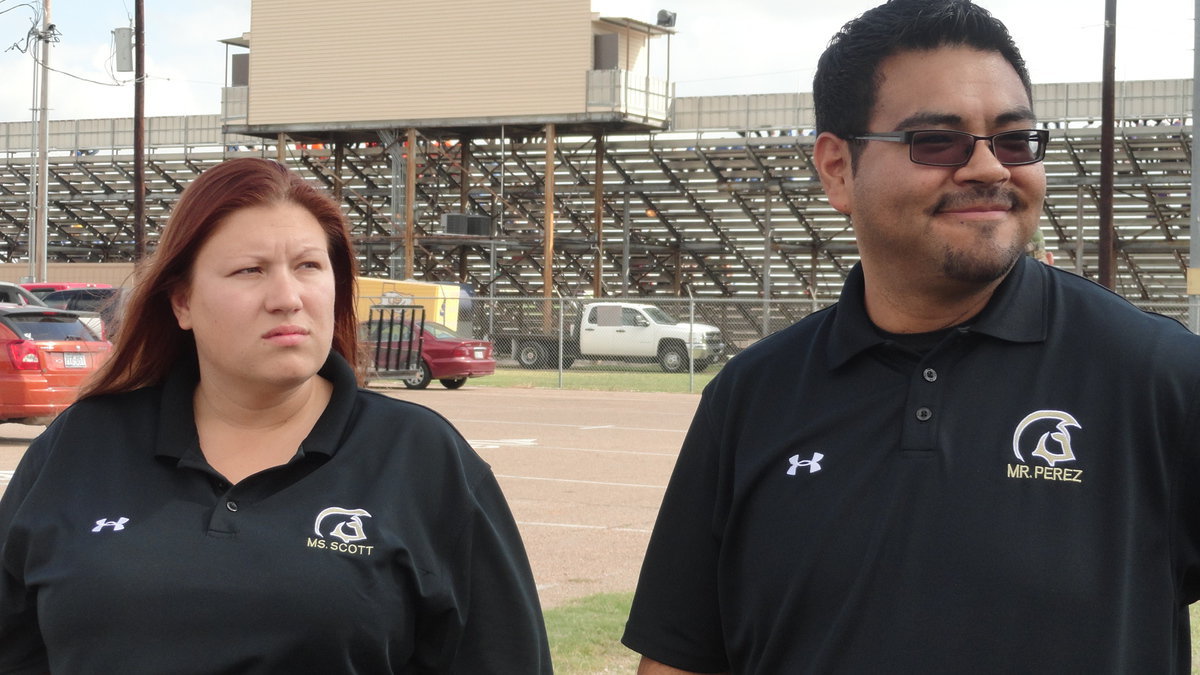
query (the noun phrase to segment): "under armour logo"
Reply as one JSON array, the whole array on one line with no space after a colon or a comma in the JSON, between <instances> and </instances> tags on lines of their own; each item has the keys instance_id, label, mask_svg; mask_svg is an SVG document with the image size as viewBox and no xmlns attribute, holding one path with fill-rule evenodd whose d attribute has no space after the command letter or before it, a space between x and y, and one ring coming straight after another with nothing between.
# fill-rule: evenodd
<instances>
[{"instance_id":1,"label":"under armour logo","mask_svg":"<svg viewBox=\"0 0 1200 675\"><path fill-rule=\"evenodd\" d=\"M121 531L125 529L125 524L130 520L125 517L120 517L118 520L114 521L103 519L97 520L95 527L90 530L94 533L100 532L106 527L111 527L113 531Z\"/></svg>"},{"instance_id":2,"label":"under armour logo","mask_svg":"<svg viewBox=\"0 0 1200 675\"><path fill-rule=\"evenodd\" d=\"M796 475L798 469L802 467L808 467L809 474L815 473L821 470L820 461L823 459L824 455L818 452L813 454L812 459L801 460L799 454L793 456L789 459L791 466L787 471L787 475L792 476Z\"/></svg>"}]
</instances>

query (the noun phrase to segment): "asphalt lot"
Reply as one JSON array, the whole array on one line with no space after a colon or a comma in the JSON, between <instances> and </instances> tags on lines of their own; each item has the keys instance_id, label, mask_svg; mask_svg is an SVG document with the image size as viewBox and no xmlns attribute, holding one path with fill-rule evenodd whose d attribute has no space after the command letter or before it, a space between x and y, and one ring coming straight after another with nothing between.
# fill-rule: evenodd
<instances>
[{"instance_id":1,"label":"asphalt lot","mask_svg":"<svg viewBox=\"0 0 1200 675\"><path fill-rule=\"evenodd\" d=\"M454 392L434 383L426 391L383 387L380 391L433 408L451 421L494 470L522 532L544 607L552 607L570 599L600 592L632 590L656 514L679 448L700 395L561 390L485 388L469 384ZM40 433L42 427L0 423L0 487L6 484L30 440Z\"/></svg>"},{"instance_id":2,"label":"asphalt lot","mask_svg":"<svg viewBox=\"0 0 1200 675\"><path fill-rule=\"evenodd\" d=\"M553 607L567 600L596 593L633 590L653 523L680 446L699 400L699 394L676 394L528 389L497 389L468 386L451 392L435 384L424 390L390 390L391 395L427 406L445 415L494 469L520 527L544 607Z\"/></svg>"}]
</instances>

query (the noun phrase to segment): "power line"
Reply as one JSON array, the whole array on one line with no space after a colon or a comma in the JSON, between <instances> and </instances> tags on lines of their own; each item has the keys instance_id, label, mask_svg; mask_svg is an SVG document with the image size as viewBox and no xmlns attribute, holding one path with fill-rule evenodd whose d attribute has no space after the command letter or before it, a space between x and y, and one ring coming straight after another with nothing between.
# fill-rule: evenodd
<instances>
[{"instance_id":1,"label":"power line","mask_svg":"<svg viewBox=\"0 0 1200 675\"><path fill-rule=\"evenodd\" d=\"M19 4L0 10L0 15L10 12L23 7L29 8L34 12L35 16L38 15L39 8L31 2L24 2ZM5 0L0 0L1 3Z\"/></svg>"},{"instance_id":2,"label":"power line","mask_svg":"<svg viewBox=\"0 0 1200 675\"><path fill-rule=\"evenodd\" d=\"M37 64L53 72L67 76L72 78L78 80L103 86L118 87L124 86L135 80L108 82L104 82L80 76L69 72L45 65L35 56L32 57Z\"/></svg>"},{"instance_id":3,"label":"power line","mask_svg":"<svg viewBox=\"0 0 1200 675\"><path fill-rule=\"evenodd\" d=\"M40 36L40 32L37 27L41 20L40 7L31 2L24 2L2 10L0 14L6 13L22 7L28 8L33 12L33 16L31 20L31 26L24 37L24 43L18 42L11 45L6 51L10 51L14 49L22 53L27 53L30 48L30 44L32 40Z\"/></svg>"}]
</instances>

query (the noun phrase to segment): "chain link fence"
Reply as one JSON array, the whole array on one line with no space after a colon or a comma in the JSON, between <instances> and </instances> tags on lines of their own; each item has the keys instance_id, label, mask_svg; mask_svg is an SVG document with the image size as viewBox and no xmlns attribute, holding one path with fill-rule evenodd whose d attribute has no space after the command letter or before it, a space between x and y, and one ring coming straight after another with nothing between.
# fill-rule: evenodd
<instances>
[{"instance_id":1,"label":"chain link fence","mask_svg":"<svg viewBox=\"0 0 1200 675\"><path fill-rule=\"evenodd\" d=\"M1189 326L1189 305L1185 302L1145 302L1131 301L1145 311L1157 313L1177 320L1186 326Z\"/></svg>"},{"instance_id":2,"label":"chain link fence","mask_svg":"<svg viewBox=\"0 0 1200 675\"><path fill-rule=\"evenodd\" d=\"M622 388L621 382L635 390L641 380L648 387L679 391L698 391L731 357L758 340L803 318L815 309L811 300L785 300L686 298L607 298L600 300L569 298L472 298L460 304L457 330L462 335L492 341L498 372L550 373L549 386L593 383L596 388Z\"/></svg>"},{"instance_id":3,"label":"chain link fence","mask_svg":"<svg viewBox=\"0 0 1200 675\"><path fill-rule=\"evenodd\" d=\"M463 337L492 341L498 374L523 374L531 378L532 386L585 387L604 389L637 389L637 382L645 380L647 389L698 392L732 356L759 340L831 304L802 299L719 298L655 297L606 298L598 301L587 298L478 297L462 295L455 312L434 309L426 314L429 321L448 323ZM1189 309L1187 303L1141 303L1141 308L1187 323ZM442 299L413 298L419 304Z\"/></svg>"}]
</instances>

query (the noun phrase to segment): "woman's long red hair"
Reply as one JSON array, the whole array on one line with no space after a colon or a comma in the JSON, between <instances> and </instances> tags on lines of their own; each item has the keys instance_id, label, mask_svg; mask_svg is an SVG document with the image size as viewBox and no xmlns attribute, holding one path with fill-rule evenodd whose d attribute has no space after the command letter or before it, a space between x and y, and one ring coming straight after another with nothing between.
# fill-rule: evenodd
<instances>
[{"instance_id":1,"label":"woman's long red hair","mask_svg":"<svg viewBox=\"0 0 1200 675\"><path fill-rule=\"evenodd\" d=\"M134 284L122 303L116 340L108 361L84 387L80 398L132 390L161 383L176 361L196 358L196 348L191 332L179 328L171 303L172 295L187 290L195 257L219 224L230 214L244 208L289 202L307 209L325 230L335 279L335 305L332 347L358 372L357 330L355 312L357 266L348 233L347 223L339 207L331 198L279 163L260 158L240 158L224 162L207 170L187 186L171 213L154 252L137 267Z\"/></svg>"}]
</instances>

